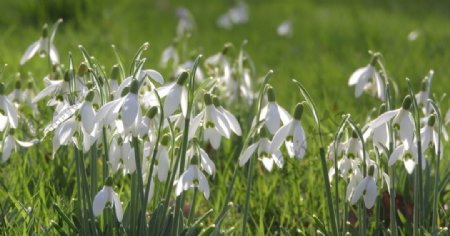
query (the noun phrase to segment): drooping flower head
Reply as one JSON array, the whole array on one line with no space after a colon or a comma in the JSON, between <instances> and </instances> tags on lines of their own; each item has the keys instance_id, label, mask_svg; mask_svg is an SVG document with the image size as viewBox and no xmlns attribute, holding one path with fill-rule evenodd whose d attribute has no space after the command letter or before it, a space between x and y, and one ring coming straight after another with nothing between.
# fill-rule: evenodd
<instances>
[{"instance_id":1,"label":"drooping flower head","mask_svg":"<svg viewBox=\"0 0 450 236\"><path fill-rule=\"evenodd\" d=\"M348 82L348 86L355 86L355 97L361 96L362 92L366 91L373 95L378 97L379 99L383 101L385 100L384 85L382 78L375 68L375 65L379 56L376 52L373 56L370 63L366 66L358 69L352 74Z\"/></svg>"}]
</instances>

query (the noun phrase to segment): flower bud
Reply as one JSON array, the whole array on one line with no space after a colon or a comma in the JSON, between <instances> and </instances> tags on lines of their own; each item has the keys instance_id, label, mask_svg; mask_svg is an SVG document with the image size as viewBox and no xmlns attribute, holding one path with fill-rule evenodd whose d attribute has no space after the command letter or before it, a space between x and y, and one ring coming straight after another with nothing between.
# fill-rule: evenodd
<instances>
[{"instance_id":1,"label":"flower bud","mask_svg":"<svg viewBox=\"0 0 450 236\"><path fill-rule=\"evenodd\" d=\"M375 170L375 166L373 165L372 164L369 168L368 173L368 175L373 177L374 175Z\"/></svg>"},{"instance_id":2,"label":"flower bud","mask_svg":"<svg viewBox=\"0 0 450 236\"><path fill-rule=\"evenodd\" d=\"M177 84L182 85L180 86L184 85L188 78L189 74L187 71L183 71L179 76L177 80Z\"/></svg>"},{"instance_id":3,"label":"flower bud","mask_svg":"<svg viewBox=\"0 0 450 236\"><path fill-rule=\"evenodd\" d=\"M112 187L113 185L113 181L112 177L109 176L109 178L108 176L105 182L105 186L107 186Z\"/></svg>"}]
</instances>

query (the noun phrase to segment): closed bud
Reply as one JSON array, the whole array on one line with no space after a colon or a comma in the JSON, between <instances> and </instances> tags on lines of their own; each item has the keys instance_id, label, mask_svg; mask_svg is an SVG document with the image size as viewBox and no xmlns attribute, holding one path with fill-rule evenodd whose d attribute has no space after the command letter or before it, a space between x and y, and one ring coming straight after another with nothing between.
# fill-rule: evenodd
<instances>
[{"instance_id":1,"label":"closed bud","mask_svg":"<svg viewBox=\"0 0 450 236\"><path fill-rule=\"evenodd\" d=\"M113 185L113 181L112 177L109 176L109 178L108 176L105 182L105 186L107 186L112 187Z\"/></svg>"},{"instance_id":2,"label":"closed bud","mask_svg":"<svg viewBox=\"0 0 450 236\"><path fill-rule=\"evenodd\" d=\"M275 102L276 99L274 89L271 87L269 87L267 91L267 95L269 103L270 102Z\"/></svg>"},{"instance_id":3,"label":"closed bud","mask_svg":"<svg viewBox=\"0 0 450 236\"><path fill-rule=\"evenodd\" d=\"M139 84L138 80L134 79L133 79L130 86L130 92L134 94L137 94L139 90Z\"/></svg>"},{"instance_id":4,"label":"closed bud","mask_svg":"<svg viewBox=\"0 0 450 236\"><path fill-rule=\"evenodd\" d=\"M147 111L146 115L149 119L153 119L156 115L158 111L158 108L154 106L152 107Z\"/></svg>"},{"instance_id":5,"label":"closed bud","mask_svg":"<svg viewBox=\"0 0 450 236\"><path fill-rule=\"evenodd\" d=\"M119 64L118 66L117 64L113 66L110 74L110 78L113 80L114 80L118 81L120 77L120 69Z\"/></svg>"},{"instance_id":6,"label":"closed bud","mask_svg":"<svg viewBox=\"0 0 450 236\"><path fill-rule=\"evenodd\" d=\"M427 123L429 127L430 126L434 126L436 119L436 118L435 114L434 114L430 116Z\"/></svg>"},{"instance_id":7,"label":"closed bud","mask_svg":"<svg viewBox=\"0 0 450 236\"><path fill-rule=\"evenodd\" d=\"M79 66L78 68L77 75L81 77L83 77L88 70L88 67L83 61Z\"/></svg>"},{"instance_id":8,"label":"closed bud","mask_svg":"<svg viewBox=\"0 0 450 236\"><path fill-rule=\"evenodd\" d=\"M87 94L85 98L85 101L92 102L94 98L94 96L95 94L93 90L90 90Z\"/></svg>"},{"instance_id":9,"label":"closed bud","mask_svg":"<svg viewBox=\"0 0 450 236\"><path fill-rule=\"evenodd\" d=\"M211 96L209 93L205 93L204 96L204 101L206 106L212 105L213 104Z\"/></svg>"},{"instance_id":10,"label":"closed bud","mask_svg":"<svg viewBox=\"0 0 450 236\"><path fill-rule=\"evenodd\" d=\"M374 175L375 169L374 165L371 165L369 168L368 175L373 177Z\"/></svg>"},{"instance_id":11,"label":"closed bud","mask_svg":"<svg viewBox=\"0 0 450 236\"><path fill-rule=\"evenodd\" d=\"M411 108L412 100L410 96L411 95L407 95L404 99L402 104L402 108L405 110L409 110Z\"/></svg>"},{"instance_id":12,"label":"closed bud","mask_svg":"<svg viewBox=\"0 0 450 236\"><path fill-rule=\"evenodd\" d=\"M302 120L301 119L303 112L304 108L303 103L298 103L295 108L294 115L294 119L298 120Z\"/></svg>"},{"instance_id":13,"label":"closed bud","mask_svg":"<svg viewBox=\"0 0 450 236\"><path fill-rule=\"evenodd\" d=\"M188 78L189 74L187 71L183 71L179 76L177 82L177 84L181 85L181 86L185 84Z\"/></svg>"}]
</instances>

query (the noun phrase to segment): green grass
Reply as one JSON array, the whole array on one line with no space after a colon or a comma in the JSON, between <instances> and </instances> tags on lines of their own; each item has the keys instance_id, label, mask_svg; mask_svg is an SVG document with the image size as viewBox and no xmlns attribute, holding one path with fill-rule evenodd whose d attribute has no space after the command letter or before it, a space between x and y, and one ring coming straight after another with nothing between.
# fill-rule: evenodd
<instances>
[{"instance_id":1,"label":"green grass","mask_svg":"<svg viewBox=\"0 0 450 236\"><path fill-rule=\"evenodd\" d=\"M350 113L357 122L365 122L366 114L380 102L365 94L359 99L354 99L354 88L347 87L347 80L353 71L369 62L368 50L381 52L390 77L398 84L401 96L407 93L406 78L410 78L417 90L422 79L431 68L436 72L431 90L439 97L450 88L449 76L450 72L450 16L447 11L450 6L448 1L421 2L417 1L296 1L249 1L250 19L248 23L226 30L218 28L215 23L217 17L228 9L232 1L113 1L75 1L71 4L48 0L38 6L37 1L27 0L20 2L0 1L0 64L9 64L1 81L6 83L9 90L13 88L17 72L32 72L37 87L43 87L42 79L47 72L46 60L35 58L20 69L18 62L27 46L39 37L43 23L52 23L61 16L64 20L57 33L55 40L63 65L68 63L68 52L72 52L76 65L83 59L77 45L82 45L109 71L115 60L111 45L114 44L125 62L129 63L137 49L145 42L150 42L150 49L144 54L149 58L145 66L159 70L159 60L162 50L172 42L177 24L175 9L179 6L186 6L195 16L197 28L189 42L191 51L208 56L220 51L227 42L234 43L232 54L236 55L242 42L248 40L246 49L254 61L257 76L261 77L271 69L275 72L270 82L276 89L278 101L290 111L302 99L291 79L297 79L304 84L317 104L323 120L327 144L331 141L343 113ZM51 137L46 142L13 155L10 161L0 165L0 235L56 233L56 226L63 226L62 232L68 229L53 204L58 205L69 218L74 214L75 176L74 160L62 149L56 159L51 161ZM313 135L312 116L308 112L304 117L308 141L308 153L304 161L287 160L285 168L268 173L257 162L251 201L250 227L254 235L274 234L284 227L294 235L300 230L307 235L314 234L316 229L313 214L327 222L326 202L318 155L318 139ZM210 201L199 199L199 214L213 207L215 217L222 207L226 192L226 187L236 163L219 154L215 159L218 172L210 182L212 196ZM245 168L238 173L232 200L234 204L225 220L224 229L236 228L231 234L239 234L245 195ZM283 38L276 35L276 26L286 19L290 19L294 27L293 38ZM407 41L407 34L418 29L420 34L416 41ZM444 158L441 167L441 175L448 174L449 160ZM440 202L448 202L450 198L448 184ZM232 144L226 141L224 150L231 156ZM442 101L443 112L450 104L447 98ZM36 128L42 128L47 124L36 119ZM401 183L408 180L406 173L400 173ZM402 96L396 100L396 108L401 104ZM450 220L448 213L443 220L447 224ZM30 213L25 210L29 207L33 208ZM167 71L164 79L169 80Z\"/></svg>"}]
</instances>

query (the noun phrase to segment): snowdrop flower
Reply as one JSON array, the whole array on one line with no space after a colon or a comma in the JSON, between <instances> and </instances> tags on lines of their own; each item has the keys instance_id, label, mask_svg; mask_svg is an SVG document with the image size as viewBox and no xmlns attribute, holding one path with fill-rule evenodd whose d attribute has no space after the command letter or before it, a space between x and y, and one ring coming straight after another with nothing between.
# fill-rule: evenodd
<instances>
[{"instance_id":1,"label":"snowdrop flower","mask_svg":"<svg viewBox=\"0 0 450 236\"><path fill-rule=\"evenodd\" d=\"M179 36L183 36L187 34L185 33L192 32L195 28L195 21L193 16L188 9L187 9L183 7L179 7L176 11L176 14L179 19L177 27L177 35Z\"/></svg>"},{"instance_id":2,"label":"snowdrop flower","mask_svg":"<svg viewBox=\"0 0 450 236\"><path fill-rule=\"evenodd\" d=\"M273 135L277 132L281 125L282 122L284 125L288 124L291 120L291 118L287 111L276 103L275 98L275 93L272 87L269 87L268 92L267 90L268 103L266 106L261 109L260 118L259 116L259 121L264 121L265 125L271 134Z\"/></svg>"},{"instance_id":3,"label":"snowdrop flower","mask_svg":"<svg viewBox=\"0 0 450 236\"><path fill-rule=\"evenodd\" d=\"M1 145L2 157L0 161L5 162L9 159L11 154L13 150L17 148L17 146L23 147L27 148L32 146L38 142L38 140L26 141L21 141L14 138L15 129L9 129L9 133L3 141Z\"/></svg>"},{"instance_id":4,"label":"snowdrop flower","mask_svg":"<svg viewBox=\"0 0 450 236\"><path fill-rule=\"evenodd\" d=\"M0 82L0 131L3 131L7 124L9 124L9 126L13 128L17 128L18 124L18 116L17 111L15 107L5 94L5 89L3 83Z\"/></svg>"},{"instance_id":5,"label":"snowdrop flower","mask_svg":"<svg viewBox=\"0 0 450 236\"><path fill-rule=\"evenodd\" d=\"M248 9L247 5L243 2L240 2L230 9L224 14L219 17L217 21L217 25L222 28L229 29L234 25L246 23L248 20Z\"/></svg>"},{"instance_id":6,"label":"snowdrop flower","mask_svg":"<svg viewBox=\"0 0 450 236\"><path fill-rule=\"evenodd\" d=\"M356 204L361 197L363 197L364 201L364 203L367 209L371 209L374 205L377 197L377 188L374 175L375 170L374 166L370 166L369 170L369 174L358 184L353 193L350 202L352 205Z\"/></svg>"},{"instance_id":7,"label":"snowdrop flower","mask_svg":"<svg viewBox=\"0 0 450 236\"><path fill-rule=\"evenodd\" d=\"M197 158L195 157L200 157L200 165L203 170L210 175L214 175L216 170L214 162L209 158L209 156L204 149L201 148L196 139L193 139L191 143L192 143L191 147L187 150L186 155L188 159Z\"/></svg>"},{"instance_id":8,"label":"snowdrop flower","mask_svg":"<svg viewBox=\"0 0 450 236\"><path fill-rule=\"evenodd\" d=\"M170 166L169 153L168 148L169 150L169 146L170 138L168 135L164 135L161 140L161 142L158 148L156 156L155 169L158 175L158 179L162 182L166 182L168 174Z\"/></svg>"},{"instance_id":9,"label":"snowdrop flower","mask_svg":"<svg viewBox=\"0 0 450 236\"><path fill-rule=\"evenodd\" d=\"M102 212L108 202L111 203L115 210L116 217L119 222L122 222L123 216L123 212L122 205L119 198L118 194L113 190L112 185L112 178L108 177L106 181L105 185L96 195L93 202L93 213L95 217L98 217Z\"/></svg>"},{"instance_id":10,"label":"snowdrop flower","mask_svg":"<svg viewBox=\"0 0 450 236\"><path fill-rule=\"evenodd\" d=\"M184 70L179 76L177 81L164 86L158 88L157 91L160 96L165 98L163 106L164 116L166 118L173 114L181 103L181 108L184 116L186 116L187 110L187 100L188 92L184 85L188 79L189 73Z\"/></svg>"},{"instance_id":11,"label":"snowdrop flower","mask_svg":"<svg viewBox=\"0 0 450 236\"><path fill-rule=\"evenodd\" d=\"M417 40L417 39L420 35L421 34L420 30L414 30L410 32L409 31L407 38L409 41L413 41Z\"/></svg>"},{"instance_id":12,"label":"snowdrop flower","mask_svg":"<svg viewBox=\"0 0 450 236\"><path fill-rule=\"evenodd\" d=\"M50 58L52 64L59 64L59 58L58 53L55 47L52 42L53 38L49 38L48 31L48 26L44 25L42 36L42 37L30 45L22 57L20 61L20 65L24 64L33 57L37 52L42 57L43 57L47 54ZM58 21L57 24L59 24Z\"/></svg>"},{"instance_id":13,"label":"snowdrop flower","mask_svg":"<svg viewBox=\"0 0 450 236\"><path fill-rule=\"evenodd\" d=\"M150 139L155 138L156 138L159 124L159 119L157 119L158 109L159 108L154 106L149 109L148 110L141 120L141 122L139 126L139 136L142 138L146 136L150 137Z\"/></svg>"},{"instance_id":14,"label":"snowdrop flower","mask_svg":"<svg viewBox=\"0 0 450 236\"><path fill-rule=\"evenodd\" d=\"M208 199L210 194L210 191L208 181L202 171L199 169L198 164L198 158L194 155L186 171L180 176L175 190L176 196L179 196L182 192L187 190L188 189L193 187L197 187L201 192L203 192L205 198Z\"/></svg>"},{"instance_id":15,"label":"snowdrop flower","mask_svg":"<svg viewBox=\"0 0 450 236\"><path fill-rule=\"evenodd\" d=\"M294 157L297 159L303 159L305 153L306 147L306 137L300 120L303 112L303 104L299 103L295 108L294 117L290 122L280 128L274 135L271 148L272 152L280 147L284 141L288 154L291 158Z\"/></svg>"},{"instance_id":16,"label":"snowdrop flower","mask_svg":"<svg viewBox=\"0 0 450 236\"><path fill-rule=\"evenodd\" d=\"M351 76L348 82L348 86L355 86L355 96L357 97L361 96L362 92L365 90L370 92L374 91L374 92L379 99L383 101L385 100L384 87L384 83L381 77L374 67L378 59L378 55L376 53L372 58L371 62L367 66L357 69Z\"/></svg>"},{"instance_id":17,"label":"snowdrop flower","mask_svg":"<svg viewBox=\"0 0 450 236\"><path fill-rule=\"evenodd\" d=\"M63 96L65 100L67 96L70 92L69 79L69 77L65 75L63 80L50 80L50 75L49 75L44 78L44 83L48 84L47 85L44 89L37 94L32 100L33 103L37 103L45 97L51 95L56 98L59 95ZM86 86L84 84L80 79L81 78L76 77L75 80L75 88L76 92L81 94L84 95L88 90ZM49 101L48 105L54 105L54 102L50 101Z\"/></svg>"},{"instance_id":18,"label":"snowdrop flower","mask_svg":"<svg viewBox=\"0 0 450 236\"><path fill-rule=\"evenodd\" d=\"M203 139L209 142L213 148L217 150L219 148L222 136L228 139L232 130L237 128L236 126L232 129L228 126L229 124L227 120L224 116L214 105L210 94L206 93L204 96L205 107L192 121L189 137L192 138L201 123L203 127Z\"/></svg>"},{"instance_id":19,"label":"snowdrop flower","mask_svg":"<svg viewBox=\"0 0 450 236\"><path fill-rule=\"evenodd\" d=\"M245 165L256 150L258 150L257 154L260 160L268 172L272 171L274 162L279 168L283 168L284 162L281 152L278 150L272 150L271 147L272 143L270 141L267 137L267 134L264 128L262 128L260 134L260 140L247 147L247 149L243 152L239 158L239 165L241 166Z\"/></svg>"},{"instance_id":20,"label":"snowdrop flower","mask_svg":"<svg viewBox=\"0 0 450 236\"><path fill-rule=\"evenodd\" d=\"M436 115L432 114L428 119L427 123L420 131L422 139L421 140L422 150L426 150L430 145L433 145L436 156L438 153L438 146L440 143L441 149L441 158L443 154L443 144L439 136L439 127L437 127L436 120ZM448 139L448 135L444 128L441 132L445 141L449 140Z\"/></svg>"},{"instance_id":21,"label":"snowdrop flower","mask_svg":"<svg viewBox=\"0 0 450 236\"><path fill-rule=\"evenodd\" d=\"M280 36L284 37L288 37L292 36L292 22L290 20L286 20L279 25L277 29L277 34Z\"/></svg>"},{"instance_id":22,"label":"snowdrop flower","mask_svg":"<svg viewBox=\"0 0 450 236\"><path fill-rule=\"evenodd\" d=\"M346 197L347 201L351 201L353 195L355 190L360 182L363 180L363 175L359 167L357 165L350 173L348 178L349 180L346 191Z\"/></svg>"},{"instance_id":23,"label":"snowdrop flower","mask_svg":"<svg viewBox=\"0 0 450 236\"><path fill-rule=\"evenodd\" d=\"M408 174L412 174L415 168L415 166L418 161L418 151L415 142L413 142L406 140L393 151L388 161L388 166L392 166L398 160L402 160L404 164L406 171L407 169ZM424 156L422 154L422 166L424 170L426 166L426 161Z\"/></svg>"},{"instance_id":24,"label":"snowdrop flower","mask_svg":"<svg viewBox=\"0 0 450 236\"><path fill-rule=\"evenodd\" d=\"M138 72L138 76L135 78L134 76L130 76L124 79L117 89L114 94L114 97L117 98L122 94L124 89L127 87L131 87L132 82L135 80L139 81L138 82L138 87L143 86L144 83L150 86L151 90L155 88L155 86L152 81L152 80L157 82L158 84L162 84L164 83L164 79L162 75L157 71L152 69L144 69L146 70L141 70ZM120 75L116 75L117 78Z\"/></svg>"},{"instance_id":25,"label":"snowdrop flower","mask_svg":"<svg viewBox=\"0 0 450 236\"><path fill-rule=\"evenodd\" d=\"M392 120L394 129L399 130L399 135L402 140L406 140L411 141L413 140L414 130L414 125L412 115L410 111L411 103L412 105L412 99L408 94L403 101L402 107L398 109L385 112L375 119L368 124L368 129L374 129Z\"/></svg>"}]
</instances>

